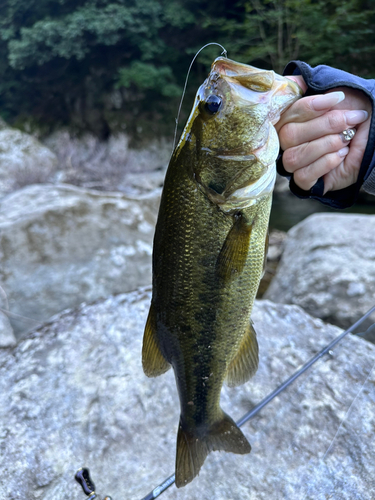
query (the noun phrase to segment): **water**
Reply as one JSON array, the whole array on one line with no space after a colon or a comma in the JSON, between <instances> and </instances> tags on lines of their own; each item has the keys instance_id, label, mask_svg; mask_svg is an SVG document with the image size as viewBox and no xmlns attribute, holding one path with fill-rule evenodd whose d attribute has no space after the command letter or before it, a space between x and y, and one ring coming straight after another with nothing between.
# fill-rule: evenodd
<instances>
[{"instance_id":1,"label":"water","mask_svg":"<svg viewBox=\"0 0 375 500\"><path fill-rule=\"evenodd\" d=\"M284 231L288 231L292 227L310 215L323 212L328 213L347 213L370 214L375 215L375 197L363 195L356 204L348 209L340 210L331 208L323 204L316 200L304 199L300 199L289 192L283 192L279 193L275 192L273 199L273 203L270 220L270 229L276 229Z\"/></svg>"}]
</instances>

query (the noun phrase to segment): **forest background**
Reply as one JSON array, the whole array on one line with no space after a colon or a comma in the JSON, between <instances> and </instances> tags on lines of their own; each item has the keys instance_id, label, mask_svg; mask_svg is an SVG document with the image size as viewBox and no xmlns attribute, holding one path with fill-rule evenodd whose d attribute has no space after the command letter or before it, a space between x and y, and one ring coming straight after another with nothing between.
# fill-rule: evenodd
<instances>
[{"instance_id":1,"label":"forest background","mask_svg":"<svg viewBox=\"0 0 375 500\"><path fill-rule=\"evenodd\" d=\"M367 78L375 77L375 1L354 0L158 0L2 0L0 7L0 115L10 124L29 132L34 130L43 135L63 126L77 132L90 131L103 140L120 130L129 134L135 142L145 138L173 135L174 122L188 67L196 51L208 42L218 42L226 47L229 58L281 73L288 60L301 59L312 65L328 64ZM190 78L181 122L191 107L194 92L205 77L214 58L220 55L219 47L211 46L200 54Z\"/></svg>"}]
</instances>

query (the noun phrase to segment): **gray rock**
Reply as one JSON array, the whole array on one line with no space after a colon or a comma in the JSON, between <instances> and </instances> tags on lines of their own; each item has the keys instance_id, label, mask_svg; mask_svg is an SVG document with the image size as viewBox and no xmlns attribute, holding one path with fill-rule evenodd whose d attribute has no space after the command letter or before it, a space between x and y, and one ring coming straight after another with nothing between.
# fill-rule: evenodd
<instances>
[{"instance_id":1,"label":"gray rock","mask_svg":"<svg viewBox=\"0 0 375 500\"><path fill-rule=\"evenodd\" d=\"M260 283L257 294L257 298L262 298L266 291L275 274L277 267L282 255L284 247L283 243L286 237L286 233L278 230L271 230L269 234L269 240L267 256L266 264L263 276Z\"/></svg>"},{"instance_id":2,"label":"gray rock","mask_svg":"<svg viewBox=\"0 0 375 500\"><path fill-rule=\"evenodd\" d=\"M118 193L106 193L63 185L34 185L15 192L0 200L0 283L8 297L9 311L32 320L10 320L17 335L68 307L73 307L85 301L92 301L111 294L133 290L140 286L151 283L151 264L152 242L159 201L160 191L134 200Z\"/></svg>"},{"instance_id":3,"label":"gray rock","mask_svg":"<svg viewBox=\"0 0 375 500\"><path fill-rule=\"evenodd\" d=\"M119 190L129 196L137 196L145 194L148 192L151 192L162 187L164 183L166 168L161 168L158 170L141 172L133 173L128 173L124 175L124 177L119 186Z\"/></svg>"},{"instance_id":4,"label":"gray rock","mask_svg":"<svg viewBox=\"0 0 375 500\"><path fill-rule=\"evenodd\" d=\"M8 317L9 307L7 296L5 292L0 285L0 348L13 346L16 345L16 339L11 325ZM0 127L1 125L1 118L0 120Z\"/></svg>"},{"instance_id":5,"label":"gray rock","mask_svg":"<svg viewBox=\"0 0 375 500\"><path fill-rule=\"evenodd\" d=\"M35 183L46 182L56 166L57 162L57 158L54 153L32 136L19 130L6 127L0 123L0 193L5 193L26 185Z\"/></svg>"},{"instance_id":6,"label":"gray rock","mask_svg":"<svg viewBox=\"0 0 375 500\"><path fill-rule=\"evenodd\" d=\"M271 230L269 234L269 243L267 255L267 261L280 261L281 257L284 250L284 242L286 238L286 233L282 231L276 230Z\"/></svg>"},{"instance_id":7,"label":"gray rock","mask_svg":"<svg viewBox=\"0 0 375 500\"><path fill-rule=\"evenodd\" d=\"M123 133L112 136L106 141L101 141L91 134L86 134L80 138L72 136L69 132L61 130L46 138L44 143L55 153L58 159L58 167L53 178L53 182L68 183L83 187L98 189L108 191L120 191L129 196L139 196L162 186L166 170L171 154L172 145L165 140L150 141L147 145L139 149L130 148L128 136Z\"/></svg>"},{"instance_id":8,"label":"gray rock","mask_svg":"<svg viewBox=\"0 0 375 500\"><path fill-rule=\"evenodd\" d=\"M277 193L284 193L289 192L289 179L278 174L277 173L276 180L274 191Z\"/></svg>"},{"instance_id":9,"label":"gray rock","mask_svg":"<svg viewBox=\"0 0 375 500\"><path fill-rule=\"evenodd\" d=\"M7 315L0 311L0 348L8 347L16 345L16 340L12 327L8 318Z\"/></svg>"},{"instance_id":10,"label":"gray rock","mask_svg":"<svg viewBox=\"0 0 375 500\"><path fill-rule=\"evenodd\" d=\"M284 252L276 274L264 297L275 302L295 304L301 306L310 314L345 328L347 328L375 304L375 247L374 243L375 225L375 216L367 215L337 214L316 214L309 217L291 229L284 243ZM375 314L373 319L368 321L366 326L375 321Z\"/></svg>"},{"instance_id":11,"label":"gray rock","mask_svg":"<svg viewBox=\"0 0 375 500\"><path fill-rule=\"evenodd\" d=\"M154 379L145 378L141 366L141 341L150 299L150 290L143 289L65 312L20 342L17 347L0 351L0 498L16 500L82 500L86 497L72 478L80 466L89 466L98 493L112 496L113 500L141 499L173 472L179 408L173 372ZM325 357L242 428L252 445L252 454L244 456L214 452L208 457L198 478L179 491L173 486L162 495L162 499L217 500L239 499L262 500L323 500L330 498L345 500L371 500L375 495L374 431L375 375L374 370L375 346L351 335L335 348L333 357ZM260 343L260 367L253 381L235 389L223 388L222 407L237 420L338 334L340 330L311 317L296 306L276 305L267 301L256 303L253 318Z\"/></svg>"},{"instance_id":12,"label":"gray rock","mask_svg":"<svg viewBox=\"0 0 375 500\"><path fill-rule=\"evenodd\" d=\"M9 126L0 116L0 130L1 130L9 128Z\"/></svg>"}]
</instances>

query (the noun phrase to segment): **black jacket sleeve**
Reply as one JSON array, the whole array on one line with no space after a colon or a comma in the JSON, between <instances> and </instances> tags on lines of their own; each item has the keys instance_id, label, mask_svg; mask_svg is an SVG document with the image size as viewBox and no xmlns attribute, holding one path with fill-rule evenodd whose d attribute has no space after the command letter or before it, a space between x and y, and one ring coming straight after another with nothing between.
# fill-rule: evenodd
<instances>
[{"instance_id":1,"label":"black jacket sleeve","mask_svg":"<svg viewBox=\"0 0 375 500\"><path fill-rule=\"evenodd\" d=\"M344 189L328 192L323 196L324 185L323 178L320 178L316 184L308 191L301 190L294 182L293 177L283 169L282 162L282 156L278 158L277 167L279 173L290 178L290 189L297 196L301 198L309 198L316 199L327 205L337 208L346 208L354 204L358 196L359 189L363 185L364 189L370 193L375 195L375 99L375 80L368 80L328 66L320 65L314 68L301 61L292 61L286 67L283 73L285 76L292 75L302 75L308 88L304 96L321 94L331 89L339 87L347 87L363 91L370 99L372 103L372 115L368 140L361 165L357 182Z\"/></svg>"}]
</instances>

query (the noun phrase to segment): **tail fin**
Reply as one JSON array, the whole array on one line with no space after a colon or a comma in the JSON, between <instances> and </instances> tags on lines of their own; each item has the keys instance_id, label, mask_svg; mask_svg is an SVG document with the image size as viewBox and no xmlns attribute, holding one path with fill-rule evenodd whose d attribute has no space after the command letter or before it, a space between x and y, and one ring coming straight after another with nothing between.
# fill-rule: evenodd
<instances>
[{"instance_id":1,"label":"tail fin","mask_svg":"<svg viewBox=\"0 0 375 500\"><path fill-rule=\"evenodd\" d=\"M231 418L223 412L222 419L212 426L203 437L198 437L190 432L184 430L180 419L177 441L176 464L175 481L177 487L181 487L192 481L199 472L207 456L210 452L220 450L240 454L248 454L251 450L251 446L242 432Z\"/></svg>"}]
</instances>

